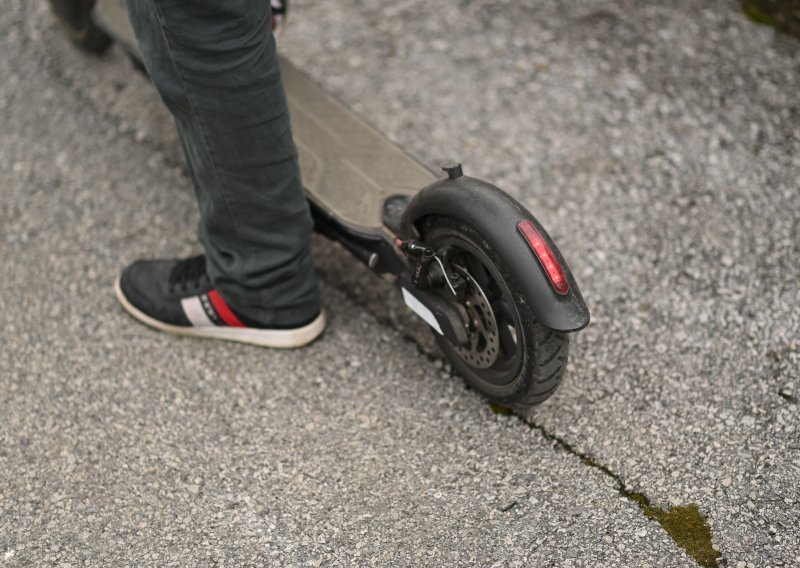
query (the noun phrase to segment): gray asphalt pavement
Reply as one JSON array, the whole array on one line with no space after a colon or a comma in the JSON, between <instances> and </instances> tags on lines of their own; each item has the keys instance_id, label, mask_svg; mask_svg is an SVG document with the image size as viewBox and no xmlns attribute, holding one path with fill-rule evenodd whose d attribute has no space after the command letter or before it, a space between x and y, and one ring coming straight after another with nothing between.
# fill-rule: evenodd
<instances>
[{"instance_id":1,"label":"gray asphalt pavement","mask_svg":"<svg viewBox=\"0 0 800 568\"><path fill-rule=\"evenodd\" d=\"M0 481L0 566L59 565L693 566L697 563L637 502L638 495L665 511L695 504L707 521L721 566L800 566L800 98L800 42L745 19L735 2L544 2L298 1L281 46L293 61L429 167L458 158L468 174L494 181L524 202L555 237L581 284L594 318L589 328L574 337L568 378L553 398L524 418L498 414L460 383L432 348L425 329L392 298L392 292L329 242L315 242L331 325L321 341L299 351L285 352L169 337L139 326L116 305L111 286L120 268L136 258L194 253L195 206L170 120L148 83L116 48L99 60L77 52L62 38L45 4L10 0L0 14Z\"/></svg>"}]
</instances>

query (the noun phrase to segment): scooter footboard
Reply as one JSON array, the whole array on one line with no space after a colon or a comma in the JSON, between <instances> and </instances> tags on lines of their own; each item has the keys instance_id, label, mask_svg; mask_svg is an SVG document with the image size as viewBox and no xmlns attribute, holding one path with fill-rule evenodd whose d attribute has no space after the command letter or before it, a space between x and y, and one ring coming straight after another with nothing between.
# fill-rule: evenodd
<instances>
[{"instance_id":1,"label":"scooter footboard","mask_svg":"<svg viewBox=\"0 0 800 568\"><path fill-rule=\"evenodd\" d=\"M449 217L467 224L488 242L507 266L523 296L521 300L529 304L536 319L544 327L561 332L575 332L589 324L589 312L574 278L560 251L542 226L524 206L495 186L475 178L461 176L435 182L417 193L404 212L401 228L403 238L418 238L422 220L431 215Z\"/></svg>"}]
</instances>

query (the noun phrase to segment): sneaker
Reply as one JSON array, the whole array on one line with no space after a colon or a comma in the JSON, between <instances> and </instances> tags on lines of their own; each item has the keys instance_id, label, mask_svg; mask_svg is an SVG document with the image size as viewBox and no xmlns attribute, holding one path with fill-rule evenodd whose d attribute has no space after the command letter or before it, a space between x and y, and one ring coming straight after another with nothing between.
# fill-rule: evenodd
<instances>
[{"instance_id":1,"label":"sneaker","mask_svg":"<svg viewBox=\"0 0 800 568\"><path fill-rule=\"evenodd\" d=\"M289 328L262 325L231 308L211 282L205 271L205 255L179 260L161 260L137 261L125 269L115 283L116 296L126 311L142 323L165 332L196 337L224 339L269 347L284 348L300 347L309 343L319 336L325 328L325 318L322 312L310 320Z\"/></svg>"}]
</instances>

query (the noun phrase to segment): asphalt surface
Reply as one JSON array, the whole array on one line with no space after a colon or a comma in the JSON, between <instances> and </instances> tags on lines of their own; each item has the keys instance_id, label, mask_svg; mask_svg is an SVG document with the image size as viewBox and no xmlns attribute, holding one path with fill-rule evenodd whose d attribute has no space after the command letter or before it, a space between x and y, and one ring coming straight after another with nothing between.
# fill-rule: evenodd
<instances>
[{"instance_id":1,"label":"asphalt surface","mask_svg":"<svg viewBox=\"0 0 800 568\"><path fill-rule=\"evenodd\" d=\"M515 2L298 2L281 46L294 62L431 168L458 158L469 174L492 180L523 201L554 235L581 285L594 316L590 327L574 337L568 377L560 391L526 418L498 415L460 383L431 348L425 328L406 315L385 287L328 242L315 243L331 325L323 339L299 351L285 352L169 337L136 325L115 303L111 285L121 267L139 257L193 253L196 210L170 121L149 84L116 49L100 60L77 53L62 37L45 4L11 0L0 14L0 253L0 565L301 565L692 566L694 561L626 493L634 490L662 509L695 504L707 518L722 565L742 567L800 565L800 284L800 42L748 21L733 1L716 3L540 2L535 7Z\"/></svg>"}]
</instances>

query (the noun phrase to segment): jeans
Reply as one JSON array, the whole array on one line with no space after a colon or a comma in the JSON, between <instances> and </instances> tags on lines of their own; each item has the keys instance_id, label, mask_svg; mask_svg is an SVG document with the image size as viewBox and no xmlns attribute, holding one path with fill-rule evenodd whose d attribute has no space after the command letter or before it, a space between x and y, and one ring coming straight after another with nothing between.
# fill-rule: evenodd
<instances>
[{"instance_id":1,"label":"jeans","mask_svg":"<svg viewBox=\"0 0 800 568\"><path fill-rule=\"evenodd\" d=\"M303 190L271 23L268 0L126 0L126 5L148 73L175 120L191 175L200 213L198 236L206 251L206 272L215 286L234 309L266 325L290 325L308 321L320 311L310 242L313 224Z\"/></svg>"}]
</instances>

